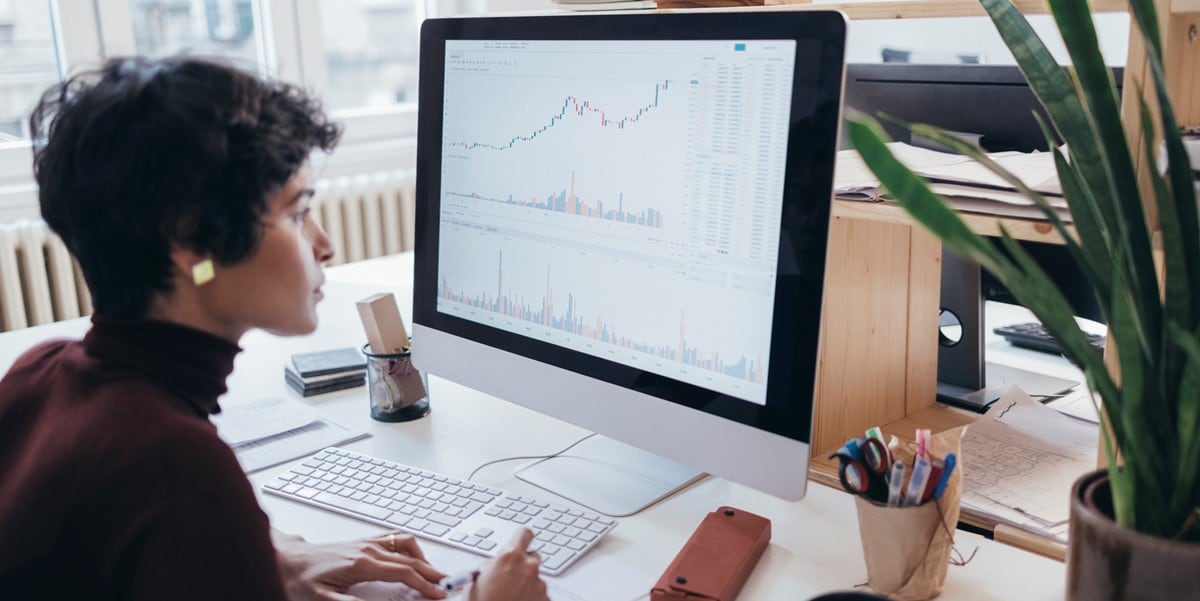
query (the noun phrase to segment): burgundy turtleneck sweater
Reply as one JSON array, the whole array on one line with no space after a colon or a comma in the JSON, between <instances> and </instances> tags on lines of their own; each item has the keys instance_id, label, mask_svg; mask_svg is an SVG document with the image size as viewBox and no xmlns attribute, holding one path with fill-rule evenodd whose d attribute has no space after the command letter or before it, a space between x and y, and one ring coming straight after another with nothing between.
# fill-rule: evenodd
<instances>
[{"instance_id":1,"label":"burgundy turtleneck sweater","mask_svg":"<svg viewBox=\"0 0 1200 601\"><path fill-rule=\"evenodd\" d=\"M59 340L42 344L23 354L0 383L0 599L247 600L264 601L285 599L265 516L232 451L219 438L207 415L214 413L239 349L229 341L171 323L95 317L92 328L82 341Z\"/></svg>"}]
</instances>

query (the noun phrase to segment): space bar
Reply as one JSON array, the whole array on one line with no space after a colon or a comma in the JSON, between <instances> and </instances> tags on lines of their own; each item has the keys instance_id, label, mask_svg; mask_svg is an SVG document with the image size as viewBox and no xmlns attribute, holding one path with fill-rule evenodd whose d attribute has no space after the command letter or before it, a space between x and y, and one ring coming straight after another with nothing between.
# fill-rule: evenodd
<instances>
[{"instance_id":1,"label":"space bar","mask_svg":"<svg viewBox=\"0 0 1200 601\"><path fill-rule=\"evenodd\" d=\"M321 492L312 498L322 503L348 511L380 520L385 519L393 513L389 510L355 500L345 498L325 492Z\"/></svg>"}]
</instances>

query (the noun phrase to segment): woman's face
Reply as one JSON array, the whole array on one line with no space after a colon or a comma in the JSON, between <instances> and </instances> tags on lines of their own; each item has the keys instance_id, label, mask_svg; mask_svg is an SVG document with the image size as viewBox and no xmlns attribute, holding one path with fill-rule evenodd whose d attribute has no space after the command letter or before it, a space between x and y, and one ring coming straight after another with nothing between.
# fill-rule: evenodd
<instances>
[{"instance_id":1,"label":"woman's face","mask_svg":"<svg viewBox=\"0 0 1200 601\"><path fill-rule=\"evenodd\" d=\"M310 334L317 326L316 305L324 297L320 289L324 281L321 265L333 257L331 243L323 230L310 216L310 204L313 191L310 185L310 168L306 162L283 187L268 199L268 212L263 218L262 237L256 249L242 261L232 265L216 266L214 279L200 287L200 293L208 298L211 315L217 319L219 329L227 333L226 337L235 341L250 328L259 328L281 335Z\"/></svg>"}]
</instances>

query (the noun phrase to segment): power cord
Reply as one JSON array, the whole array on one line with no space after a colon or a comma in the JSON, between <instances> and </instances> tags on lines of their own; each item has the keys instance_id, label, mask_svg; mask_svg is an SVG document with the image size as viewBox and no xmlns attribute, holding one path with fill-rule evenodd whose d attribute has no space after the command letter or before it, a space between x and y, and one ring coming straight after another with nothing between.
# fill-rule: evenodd
<instances>
[{"instance_id":1,"label":"power cord","mask_svg":"<svg viewBox=\"0 0 1200 601\"><path fill-rule=\"evenodd\" d=\"M480 465L474 469L466 479L472 482L475 475L484 468L499 463L523 460L550 459L560 456L590 438L597 435L593 432L572 443L561 450L549 455L513 456L489 461Z\"/></svg>"}]
</instances>

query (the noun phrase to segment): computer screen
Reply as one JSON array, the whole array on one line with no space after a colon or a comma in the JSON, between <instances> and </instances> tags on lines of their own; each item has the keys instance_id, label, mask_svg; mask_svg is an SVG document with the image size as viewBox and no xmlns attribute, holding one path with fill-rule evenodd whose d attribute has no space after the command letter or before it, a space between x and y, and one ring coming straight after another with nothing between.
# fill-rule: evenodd
<instances>
[{"instance_id":1,"label":"computer screen","mask_svg":"<svg viewBox=\"0 0 1200 601\"><path fill-rule=\"evenodd\" d=\"M949 130L981 136L980 143L984 149L993 152L1014 150L1026 152L1049 149L1045 137L1032 114L1047 116L1016 65L857 63L848 65L844 106L872 115L882 112L906 122L927 123ZM880 121L893 140L910 142L909 132L897 123ZM1122 84L1123 68L1113 68L1114 80L1120 92Z\"/></svg>"},{"instance_id":2,"label":"computer screen","mask_svg":"<svg viewBox=\"0 0 1200 601\"><path fill-rule=\"evenodd\" d=\"M419 114L413 357L419 368L707 472L719 474L792 499L803 495L810 435L832 177L844 67L844 19L835 13L657 14L432 19L423 25Z\"/></svg>"}]
</instances>

